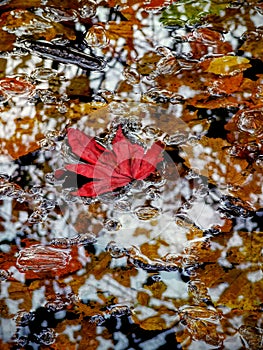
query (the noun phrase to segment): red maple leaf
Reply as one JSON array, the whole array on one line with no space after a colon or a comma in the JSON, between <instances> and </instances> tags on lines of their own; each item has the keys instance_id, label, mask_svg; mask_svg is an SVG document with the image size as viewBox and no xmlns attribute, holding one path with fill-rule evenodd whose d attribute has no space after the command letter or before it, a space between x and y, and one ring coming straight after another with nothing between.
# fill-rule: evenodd
<instances>
[{"instance_id":1,"label":"red maple leaf","mask_svg":"<svg viewBox=\"0 0 263 350\"><path fill-rule=\"evenodd\" d=\"M146 178L155 171L157 165L163 158L162 153L164 145L160 142L155 142L147 151L140 144L132 143L123 134L122 128L120 125L112 142L112 149L110 150L104 147L93 138L76 129L71 128L67 130L68 142L71 148L72 152L80 158L80 162L76 164L67 164L64 169L60 169L55 172L55 177L59 179L65 176L74 173L87 178L87 182L82 185L77 191L70 193L77 196L95 197L101 194L107 193L124 186L135 180L142 180Z\"/></svg>"}]
</instances>

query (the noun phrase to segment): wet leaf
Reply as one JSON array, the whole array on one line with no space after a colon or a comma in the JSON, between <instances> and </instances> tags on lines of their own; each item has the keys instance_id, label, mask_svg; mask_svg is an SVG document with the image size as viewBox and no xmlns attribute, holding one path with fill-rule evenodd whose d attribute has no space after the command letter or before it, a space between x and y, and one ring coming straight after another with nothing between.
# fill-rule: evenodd
<instances>
[{"instance_id":1,"label":"wet leaf","mask_svg":"<svg viewBox=\"0 0 263 350\"><path fill-rule=\"evenodd\" d=\"M40 17L26 10L17 9L11 12L7 12L1 15L0 20L0 25L2 24L1 30L13 34L17 35L19 37L24 36L28 37L35 39L43 39L50 40L54 38L58 35L64 35L66 39L74 40L75 36L74 32L70 29L69 29L58 23L47 21Z\"/></svg>"},{"instance_id":2,"label":"wet leaf","mask_svg":"<svg viewBox=\"0 0 263 350\"><path fill-rule=\"evenodd\" d=\"M232 308L241 308L245 310L256 310L260 308L260 304L263 296L262 291L262 259L260 247L261 247L262 234L259 232L239 232L234 234L230 233L214 238L211 243L214 250L201 249L196 258L196 263L202 263L203 265L196 269L195 274L191 279L200 281L207 287L213 303L217 306L222 305L226 305ZM221 291L218 295L215 293L219 285L221 287ZM193 249L191 253L193 256Z\"/></svg>"},{"instance_id":3,"label":"wet leaf","mask_svg":"<svg viewBox=\"0 0 263 350\"><path fill-rule=\"evenodd\" d=\"M237 74L250 67L251 67L247 58L235 56L222 56L224 57L215 58L211 59L211 60L208 67L205 71L219 75L233 75Z\"/></svg>"},{"instance_id":4,"label":"wet leaf","mask_svg":"<svg viewBox=\"0 0 263 350\"><path fill-rule=\"evenodd\" d=\"M244 40L245 41L240 48L240 50L247 52L249 52L252 56L252 57L260 59L262 58L262 53L263 33L263 27L261 26L256 28L252 31L246 31L242 36L242 40Z\"/></svg>"},{"instance_id":5,"label":"wet leaf","mask_svg":"<svg viewBox=\"0 0 263 350\"><path fill-rule=\"evenodd\" d=\"M204 136L197 144L181 146L184 152L181 155L185 160L187 166L198 169L203 176L208 176L210 181L217 184L224 184L241 185L245 180L244 176L242 176L242 172L247 168L248 164L245 160L241 160L233 158L229 155L228 150L230 146L227 142L219 138L215 139L208 138Z\"/></svg>"},{"instance_id":6,"label":"wet leaf","mask_svg":"<svg viewBox=\"0 0 263 350\"><path fill-rule=\"evenodd\" d=\"M165 26L174 27L178 26L180 27L189 26L193 26L198 24L203 23L208 15L220 15L220 11L222 11L226 9L229 3L225 1L216 1L202 0L197 3L191 0L181 0L171 5L163 11L162 16L160 20Z\"/></svg>"}]
</instances>

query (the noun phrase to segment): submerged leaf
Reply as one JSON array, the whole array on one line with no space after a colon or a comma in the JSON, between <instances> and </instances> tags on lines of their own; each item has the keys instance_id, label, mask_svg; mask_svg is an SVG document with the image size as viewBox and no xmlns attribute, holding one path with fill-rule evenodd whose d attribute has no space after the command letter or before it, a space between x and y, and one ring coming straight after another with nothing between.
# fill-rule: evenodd
<instances>
[{"instance_id":1,"label":"submerged leaf","mask_svg":"<svg viewBox=\"0 0 263 350\"><path fill-rule=\"evenodd\" d=\"M180 0L171 5L163 11L162 16L160 20L166 26L172 27L177 26L181 27L188 26L193 26L204 22L206 16L211 15L220 15L221 11L226 9L228 5L228 1L222 1L218 0L216 1L206 0L198 1L198 2L191 0Z\"/></svg>"}]
</instances>

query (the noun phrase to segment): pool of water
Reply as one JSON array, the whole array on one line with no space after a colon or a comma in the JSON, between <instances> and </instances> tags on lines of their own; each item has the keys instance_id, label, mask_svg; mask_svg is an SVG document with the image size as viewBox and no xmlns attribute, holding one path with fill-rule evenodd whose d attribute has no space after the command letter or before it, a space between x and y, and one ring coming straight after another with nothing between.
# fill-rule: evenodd
<instances>
[{"instance_id":1,"label":"pool of water","mask_svg":"<svg viewBox=\"0 0 263 350\"><path fill-rule=\"evenodd\" d=\"M263 213L262 175L263 105L263 3L259 1L168 1L81 0L76 1L0 1L0 318L0 349L80 349L116 350L201 349L257 350L263 347L262 217Z\"/></svg>"}]
</instances>

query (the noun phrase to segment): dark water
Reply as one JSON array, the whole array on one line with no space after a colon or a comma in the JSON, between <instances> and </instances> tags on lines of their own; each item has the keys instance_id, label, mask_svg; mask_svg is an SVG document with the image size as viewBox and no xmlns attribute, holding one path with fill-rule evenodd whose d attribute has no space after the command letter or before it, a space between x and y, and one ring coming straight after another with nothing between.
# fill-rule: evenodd
<instances>
[{"instance_id":1,"label":"dark water","mask_svg":"<svg viewBox=\"0 0 263 350\"><path fill-rule=\"evenodd\" d=\"M259 1L149 1L145 2L97 1L7 1L0 2L0 283L0 349L190 349L259 349L263 347L262 219L263 61L263 3Z\"/></svg>"}]
</instances>

